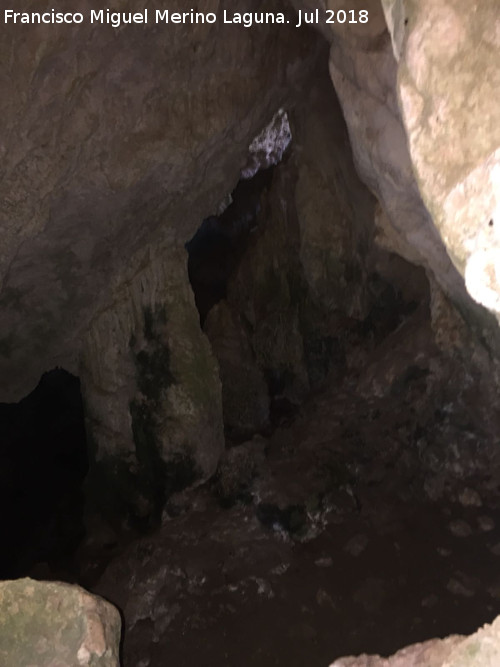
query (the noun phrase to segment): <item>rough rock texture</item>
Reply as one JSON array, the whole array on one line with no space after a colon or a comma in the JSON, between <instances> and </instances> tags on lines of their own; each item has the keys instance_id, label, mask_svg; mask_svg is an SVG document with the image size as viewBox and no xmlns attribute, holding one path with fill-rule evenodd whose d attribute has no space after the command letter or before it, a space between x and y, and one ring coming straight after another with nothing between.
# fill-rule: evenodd
<instances>
[{"instance_id":1,"label":"rough rock texture","mask_svg":"<svg viewBox=\"0 0 500 667\"><path fill-rule=\"evenodd\" d=\"M343 353L335 332L339 316L361 319L367 314L373 297L367 284L368 276L375 266L373 246L373 199L356 174L342 113L329 80L327 69L323 67L310 82L303 102L296 105L290 114L293 130L293 145L282 163L275 167L258 193L247 200L248 216L253 215L253 224L242 249L238 249L239 259L225 277L227 284L219 293L226 298L209 312L204 327L220 365L226 426L250 436L252 422L256 431L266 423L268 395L296 404L300 403L310 390L320 385ZM218 267L224 263L223 258L214 254L213 281L219 280ZM235 217L243 216L237 190L234 197ZM198 303L202 301L202 284L193 283ZM221 217L220 225L230 222Z\"/></svg>"},{"instance_id":2,"label":"rough rock texture","mask_svg":"<svg viewBox=\"0 0 500 667\"><path fill-rule=\"evenodd\" d=\"M413 167L425 202L456 266L465 277L468 291L477 301L496 313L500 313L500 280L497 272L500 261L500 107L498 103L500 46L500 20L497 1L487 0L474 7L465 0L447 0L437 4L431 0L382 0L391 34L395 55L399 63L397 90L406 130Z\"/></svg>"},{"instance_id":3,"label":"rough rock texture","mask_svg":"<svg viewBox=\"0 0 500 667\"><path fill-rule=\"evenodd\" d=\"M158 530L122 548L110 539L106 553L90 553L83 561L94 591L106 596L124 610L126 629L124 657L126 667L156 667L168 657L173 664L241 664L247 667L326 665L337 655L354 655L367 650L388 655L401 646L435 636L469 632L497 614L500 587L498 573L499 546L495 526L500 525L498 425L488 397L481 396L482 384L469 375L459 356L445 356L435 342L428 310L387 299L361 323L339 326L346 354L344 376L334 368L327 388L309 398L293 421L280 426L267 438L258 437L226 450L211 483L173 495L168 501ZM398 308L401 320L392 318Z\"/></svg>"},{"instance_id":4,"label":"rough rock texture","mask_svg":"<svg viewBox=\"0 0 500 667\"><path fill-rule=\"evenodd\" d=\"M59 666L118 667L121 620L117 610L103 599L88 593L81 588L62 583L40 582L29 579L0 582L0 662L3 667L54 667Z\"/></svg>"},{"instance_id":5,"label":"rough rock texture","mask_svg":"<svg viewBox=\"0 0 500 667\"><path fill-rule=\"evenodd\" d=\"M438 273L441 281L449 289L458 289L459 281L427 211L421 200L414 176L396 93L396 64L379 0L353 3L353 7L369 10L369 23L348 26L336 24L329 25L331 32L330 73L344 112L357 168L362 178L380 200L392 226L392 249L410 260L420 263ZM335 11L345 4L339 0L331 0L325 4Z\"/></svg>"},{"instance_id":6,"label":"rough rock texture","mask_svg":"<svg viewBox=\"0 0 500 667\"><path fill-rule=\"evenodd\" d=\"M382 252L372 258L384 277L404 286L400 291L380 277L368 276L365 290L372 296L366 318L331 317L330 333L344 353L336 358L325 383L271 434L229 447L221 457L216 475L210 482L172 495L166 503L159 529L124 546L111 534L103 551L89 542L80 554L85 583L120 606L125 616L124 662L129 667L160 666L167 655L174 664L243 664L247 666L328 664L335 655L354 655L368 649L383 654L428 637L468 632L495 615L498 598L498 546L494 528L500 522L498 446L499 418L491 388L482 378L472 374L462 355L474 353L469 330L437 286L430 289L423 270ZM268 315L257 280L246 280L240 293L249 299L221 301L207 314L221 320L217 333L228 337L221 350L232 353L243 375L248 350L240 357L244 329L237 327L236 346L232 348L231 306L246 304L258 328ZM245 275L258 278L260 266L274 266L268 259L297 262L297 243L260 245L260 238L284 220L268 215L252 234ZM296 157L293 152L276 170L277 177L262 200L294 216L297 210L277 194L288 181L284 176ZM275 305L287 290L272 290L269 299ZM260 246L262 265L253 266L251 256ZM272 285L290 285L285 279ZM274 210L265 204L262 213Z\"/></svg>"},{"instance_id":7,"label":"rough rock texture","mask_svg":"<svg viewBox=\"0 0 500 667\"><path fill-rule=\"evenodd\" d=\"M216 214L247 165L249 145L281 107L290 107L299 158L263 207L271 223L254 242L254 256L245 259L227 295L236 300L251 332L251 352L266 379L286 388L292 400L302 396L323 372L332 342L327 314L338 308L354 318L366 315L364 286L372 203L353 178L345 137L334 135L340 120L333 93L329 118L323 92L310 88L311 103L304 115L292 110L306 100L303 91L325 48L309 31L292 26L227 27L220 19L214 25L124 26L25 26L6 32L0 48L0 99L4 126L0 180L0 221L3 233L0 255L0 309L3 331L0 341L0 398L14 399L34 385L41 372L56 364L81 373L94 463L92 479L128 498L137 518L158 514L169 492L212 475L222 448L219 381L209 347L199 331L187 281L183 248L205 217ZM453 177L451 162L433 162L427 155L433 143L442 148L442 130L432 125L417 139L405 90L429 91L431 107L446 97L448 89L433 73L449 56L431 35L426 16L414 3L386 3L399 61L399 90L406 129L398 105L398 68L380 3L358 0L351 8L370 10L369 23L331 26L330 72L344 111L358 172L382 203L376 217L381 245L425 267L452 302L459 305L495 352L496 335L473 309L461 276L449 258L422 200L413 172L440 187L447 220L462 210L449 193L467 177L481 183L483 165L492 178L497 127L495 112L488 110L484 126L489 138L473 123L459 141L476 141L476 149L460 153L468 168ZM469 52L474 29L486 36L486 43L467 62L467 81L480 67L493 90L497 73L488 69L498 43L490 0L464 33L456 71ZM465 3L449 0L442 15L429 14L443 29L464 24ZM494 221L469 265L491 265L496 225ZM292 19L291 7L254 1L231 3L230 11L282 10ZM449 75L458 92L447 101L446 118L454 112L468 89L460 74ZM438 194L421 190L448 243L438 208L432 205ZM222 14L230 3L207 0L202 9ZM413 56L420 39L433 47L419 59ZM253 422L265 422L265 398L259 378L263 408ZM401 18L407 6L410 20L402 37ZM450 171L449 183L434 177L439 170ZM330 0L328 6L336 10L344 4ZM298 253L291 260L287 243ZM32 0L30 10L45 3ZM433 164L429 172L417 166Z\"/></svg>"},{"instance_id":8,"label":"rough rock texture","mask_svg":"<svg viewBox=\"0 0 500 667\"><path fill-rule=\"evenodd\" d=\"M407 49L398 68L381 3L377 0L350 3L348 8L369 10L369 22L355 25L331 24L321 29L331 42L330 73L345 115L357 167L361 177L381 202L383 210L378 217L379 243L413 262L422 265L461 311L465 312L467 323L475 328L478 336L487 337L487 345L498 353L499 337L497 323L468 295L464 282L464 264L456 261L464 252L457 253L453 237L466 236L468 245L482 243L467 281L467 290L479 302L494 301L495 270L492 263L496 233L488 224L494 213L491 184L496 178L494 153L498 147L498 105L494 104L497 75L497 18L493 1L472 12L469 3L452 0L448 3L386 2L386 14L396 50ZM446 197L448 227L444 230L443 219L429 193L422 185L419 165L427 159L414 153L416 144L425 146L432 166L425 173L426 187ZM433 25L444 35L464 26L465 49L450 48L448 39L437 39ZM458 181L453 181L453 173L465 169L476 169L469 177L468 188L460 203ZM347 8L342 0L318 1L293 4L337 10ZM476 218L482 233L470 233L470 222L460 212L465 206L465 199L474 215L484 209ZM446 172L450 174L455 194L449 197L444 182ZM479 122L483 105L487 107L486 123ZM483 299L478 299L478 280L484 284ZM476 54L473 39L480 40L487 37ZM487 90L479 86L470 94L475 81L480 78ZM439 120L439 110L444 104L448 115ZM448 132L450 121L455 129L452 141ZM417 92L413 94L412 77L418 80ZM453 54L453 65L449 83L449 59ZM446 102L448 87L457 89ZM431 114L431 129L426 126L427 113ZM471 132L463 132L462 118ZM403 39L402 30L415 37ZM461 106L463 110L451 119L455 110ZM490 104L479 103L480 99L492 100ZM472 154L477 160L465 164ZM456 224L457 215L463 222L464 226ZM486 162L479 168L480 155ZM469 50L475 53L473 58L468 57Z\"/></svg>"},{"instance_id":9,"label":"rough rock texture","mask_svg":"<svg viewBox=\"0 0 500 667\"><path fill-rule=\"evenodd\" d=\"M268 390L264 375L256 362L244 328L237 314L230 311L227 302L223 301L211 309L204 327L219 365L222 388L222 393L224 424L227 432L234 437L240 437L260 431L266 425L269 418L269 399Z\"/></svg>"},{"instance_id":10,"label":"rough rock texture","mask_svg":"<svg viewBox=\"0 0 500 667\"><path fill-rule=\"evenodd\" d=\"M372 267L367 257L374 235L374 199L360 180L353 161L353 153L338 97L327 82L327 73L322 66L308 94L308 102L294 118L294 148L293 165L296 171L296 181L293 188L300 245L299 255L303 273L312 301L324 309L341 311L350 316L361 319L367 314L368 302L365 280Z\"/></svg>"},{"instance_id":11,"label":"rough rock texture","mask_svg":"<svg viewBox=\"0 0 500 667\"><path fill-rule=\"evenodd\" d=\"M500 660L500 618L498 618L490 625L486 625L469 637L452 636L445 639L437 639L405 648L389 658L384 658L377 656L364 656L344 658L335 661L330 667L473 667L477 666L486 667L496 667Z\"/></svg>"},{"instance_id":12,"label":"rough rock texture","mask_svg":"<svg viewBox=\"0 0 500 667\"><path fill-rule=\"evenodd\" d=\"M221 19L224 9L251 11L263 8L260 1L232 3L207 0L202 9L219 14L217 24L124 25L118 30L86 21L80 26L26 26L6 31L1 45L0 92L3 122L2 165L0 173L0 221L3 232L0 254L0 312L3 320L0 341L0 399L13 400L32 387L42 372L58 364L81 375L92 460L89 488L107 511L119 497L139 520L157 514L169 493L212 474L223 446L219 378L208 344L200 330L187 276L184 246L204 218L214 213L234 186L248 158L249 145L282 105L295 99L316 58L318 49L313 34L290 27L265 26L257 30L225 25ZM148 6L151 15L163 5L155 1ZM266 10L285 9L277 2L265 5ZM45 3L32 0L29 8L35 10Z\"/></svg>"},{"instance_id":13,"label":"rough rock texture","mask_svg":"<svg viewBox=\"0 0 500 667\"><path fill-rule=\"evenodd\" d=\"M157 516L169 494L200 479L205 479L214 472L224 446L219 374L208 341L201 331L192 293L188 284L185 250L171 251L160 260L146 259L146 266L117 296L117 303L94 318L85 341L81 375L87 412L87 429L92 442L93 462L89 486L105 511L110 511L118 500L138 519Z\"/></svg>"},{"instance_id":14,"label":"rough rock texture","mask_svg":"<svg viewBox=\"0 0 500 667\"><path fill-rule=\"evenodd\" d=\"M128 25L119 30L87 21L80 26L24 26L4 31L0 48L0 93L3 124L1 151L0 189L2 240L0 258L2 333L0 344L0 399L16 400L32 388L44 370L59 364L76 373L83 335L95 314L116 302L116 293L140 270L147 246L154 255L176 242L181 245L190 238L203 218L211 214L234 185L245 162L249 144L289 96L294 97L314 58L316 46L309 33L285 26L278 31L272 25L255 30L225 25L219 19L215 25ZM232 3L206 0L203 11L250 11L265 8L260 0ZM34 0L23 9L37 11L46 3ZM278 2L265 4L266 11L284 9ZM151 13L164 5L156 0L147 5ZM86 3L87 9L99 7L94 1ZM126 10L132 3L122 2L120 8Z\"/></svg>"}]
</instances>

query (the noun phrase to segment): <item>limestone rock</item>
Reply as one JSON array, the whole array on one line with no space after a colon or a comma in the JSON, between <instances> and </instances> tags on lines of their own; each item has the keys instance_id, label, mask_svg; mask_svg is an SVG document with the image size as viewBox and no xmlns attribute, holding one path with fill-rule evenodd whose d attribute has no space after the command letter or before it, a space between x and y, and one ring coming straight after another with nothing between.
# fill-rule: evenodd
<instances>
[{"instance_id":1,"label":"limestone rock","mask_svg":"<svg viewBox=\"0 0 500 667\"><path fill-rule=\"evenodd\" d=\"M41 582L28 579L0 582L0 662L3 667L27 667L31 665L38 667L70 666L79 667L118 667L121 621L119 613L112 605L101 598L88 593L80 587L56 582Z\"/></svg>"},{"instance_id":2,"label":"limestone rock","mask_svg":"<svg viewBox=\"0 0 500 667\"><path fill-rule=\"evenodd\" d=\"M299 307L301 284L301 273L298 254L298 246L295 238L296 228L286 212L276 210L282 205L288 208L289 202L280 197L280 188L277 184L283 171L279 171L273 180L272 190L263 202L257 230L253 236L237 270L228 285L228 303L248 325L251 346L257 364L273 387L279 387L278 392L288 393L292 401L303 394L308 383L304 360L303 340L300 329Z\"/></svg>"},{"instance_id":3,"label":"limestone rock","mask_svg":"<svg viewBox=\"0 0 500 667\"><path fill-rule=\"evenodd\" d=\"M390 40L387 34L383 13L378 0L372 0L362 5L371 12L369 22L358 26L356 31L337 26L330 53L330 72L345 115L357 167L362 178L380 200L393 228L393 251L421 264L434 273L447 292L465 291L461 280L447 256L446 250L421 199L408 150L405 130L399 109L396 88L397 69ZM335 10L340 2L330 0L328 6Z\"/></svg>"},{"instance_id":4,"label":"limestone rock","mask_svg":"<svg viewBox=\"0 0 500 667\"><path fill-rule=\"evenodd\" d=\"M467 287L474 299L496 313L500 313L500 284L497 272L500 254L500 109L497 92L500 86L500 76L497 65L500 58L500 34L497 1L487 0L474 8L465 0L446 0L437 4L431 0L404 2L397 0L382 0L388 20L396 55L399 61L397 87L411 155L420 190L454 262L466 279Z\"/></svg>"},{"instance_id":5,"label":"limestone rock","mask_svg":"<svg viewBox=\"0 0 500 667\"><path fill-rule=\"evenodd\" d=\"M293 189L299 233L299 253L301 266L309 291L309 298L323 310L329 312L336 310L361 320L367 313L366 276L370 270L367 253L372 244L374 232L374 199L360 180L355 168L351 146L339 101L324 72L319 72L309 93L307 107L295 118L294 143L294 166L296 170L296 183Z\"/></svg>"},{"instance_id":6,"label":"limestone rock","mask_svg":"<svg viewBox=\"0 0 500 667\"><path fill-rule=\"evenodd\" d=\"M425 376L428 372L428 366L432 359L436 357L437 351L425 312L422 308L414 313L379 345L368 359L359 381L359 391L364 395L382 396L391 393L401 391L402 386L411 379L416 380Z\"/></svg>"},{"instance_id":7,"label":"limestone rock","mask_svg":"<svg viewBox=\"0 0 500 667\"><path fill-rule=\"evenodd\" d=\"M290 107L317 58L318 48L312 35L289 26L262 26L257 30L225 26L221 18L228 1L207 0L202 10L219 14L215 24L124 25L117 29L85 20L80 26L39 25L7 30L0 45L0 94L3 123L0 178L0 223L3 231L0 252L0 399L16 400L34 386L42 372L58 364L81 376L92 465L86 491L98 510L133 517L142 523L159 516L169 494L208 478L215 470L223 445L221 394L217 365L201 329L187 275L184 246L205 217L213 215L238 180L249 157L249 146L280 109ZM238 1L230 9L248 11L261 8L262 0ZM164 6L157 0L148 5L150 16ZM274 0L266 10L286 9L279 0ZM41 0L32 0L30 11L45 6Z\"/></svg>"},{"instance_id":8,"label":"limestone rock","mask_svg":"<svg viewBox=\"0 0 500 667\"><path fill-rule=\"evenodd\" d=\"M382 204L383 213L378 216L379 240L384 247L425 268L475 331L498 356L500 338L497 324L473 299L493 310L498 308L496 265L498 204L493 193L498 189L498 106L495 91L498 87L498 33L494 0L473 11L465 0L451 0L444 3L367 0L350 4L351 8L369 11L369 22L348 26L338 23L327 26L331 43L330 74L344 112L358 173ZM336 10L345 8L342 0L295 0L295 6ZM452 33L459 42L450 47ZM480 48L475 49L474 39L481 40ZM485 107L485 124L480 120ZM436 37L436 30L447 38Z\"/></svg>"},{"instance_id":9,"label":"limestone rock","mask_svg":"<svg viewBox=\"0 0 500 667\"><path fill-rule=\"evenodd\" d=\"M158 517L169 494L210 476L214 471L224 446L221 403L221 392L217 366L208 341L201 331L192 293L188 283L185 251L171 249L158 258L147 257L146 266L131 283L116 292L116 303L96 317L84 342L82 377L89 435L92 439L93 455L88 492L99 504L102 511L113 512L114 503L121 500L137 518Z\"/></svg>"},{"instance_id":10,"label":"limestone rock","mask_svg":"<svg viewBox=\"0 0 500 667\"><path fill-rule=\"evenodd\" d=\"M364 655L357 657L339 658L329 667L477 667L496 667L500 660L500 618L498 618L490 625L486 625L468 637L452 636L442 639L435 639L405 648L388 658L377 656Z\"/></svg>"},{"instance_id":11,"label":"limestone rock","mask_svg":"<svg viewBox=\"0 0 500 667\"><path fill-rule=\"evenodd\" d=\"M200 9L219 14L215 24L126 25L117 30L86 19L82 25L36 25L12 26L3 33L0 48L0 106L2 117L0 188L0 224L3 232L0 253L0 310L3 319L0 340L0 400L17 400L30 390L45 370L58 365L77 373L82 343L90 321L114 303L116 289L130 282L142 268L148 250L155 251L160 244L182 246L234 186L247 159L249 145L280 108L296 96L315 59L317 50L311 35L289 26L261 26L257 29L223 25L223 9L245 12L263 9L261 0L242 1L207 0ZM288 10L277 0L265 6L266 11ZM151 16L165 5L159 0L147 4ZM32 0L29 11L45 10L46 2Z\"/></svg>"},{"instance_id":12,"label":"limestone rock","mask_svg":"<svg viewBox=\"0 0 500 667\"><path fill-rule=\"evenodd\" d=\"M280 395L296 405L311 388L319 386L343 356L334 321L337 313L361 319L367 314L369 303L366 281L370 263L367 259L373 236L373 198L360 181L355 169L342 112L325 68L313 77L307 90L307 104L297 106L292 116L293 134L293 149L289 157L274 169L271 183L262 194L255 227L237 268L228 281L227 300L230 307L248 325L250 345L256 360L269 382L273 396Z\"/></svg>"}]
</instances>

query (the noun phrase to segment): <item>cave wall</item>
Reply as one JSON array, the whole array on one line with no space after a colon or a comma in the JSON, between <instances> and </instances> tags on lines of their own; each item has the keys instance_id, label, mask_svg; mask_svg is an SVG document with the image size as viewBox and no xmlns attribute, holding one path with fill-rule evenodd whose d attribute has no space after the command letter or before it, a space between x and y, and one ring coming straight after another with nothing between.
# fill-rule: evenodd
<instances>
[{"instance_id":1,"label":"cave wall","mask_svg":"<svg viewBox=\"0 0 500 667\"><path fill-rule=\"evenodd\" d=\"M498 5L494 0L487 0L475 8L463 0L450 0L437 4L429 0L418 2L411 0L383 0L382 3L390 32L397 66L397 92L413 167L422 197L446 245L452 261L466 280L467 289L474 299L498 315L500 311L498 270L499 256L498 227L500 219L500 107L496 101L500 82L498 63L500 59L500 35Z\"/></svg>"},{"instance_id":2,"label":"cave wall","mask_svg":"<svg viewBox=\"0 0 500 667\"><path fill-rule=\"evenodd\" d=\"M224 26L220 20L214 25L169 25L150 25L126 26L119 30L104 25L32 25L6 30L0 45L0 93L3 128L1 148L0 219L3 233L0 254L0 310L3 324L0 340L0 400L17 400L35 385L42 372L57 365L77 373L82 340L93 317L116 301L114 294L140 270L146 246L159 255L164 247L188 241L202 218L214 212L222 198L232 190L246 159L249 144L287 97L296 95L314 60L316 42L313 35L286 26L278 31L271 25L258 30ZM198 9L221 12L225 9L255 12L264 6L260 1L230 3L208 0ZM33 0L24 9L35 11L46 5L39 0ZM264 9L279 11L281 4L276 1ZM151 12L163 6L155 0L148 6ZM122 2L121 11L133 9L131 2ZM85 9L98 9L98 4L90 0Z\"/></svg>"},{"instance_id":3,"label":"cave wall","mask_svg":"<svg viewBox=\"0 0 500 667\"><path fill-rule=\"evenodd\" d=\"M303 100L290 110L293 140L283 161L275 167L269 182L261 194L253 228L246 241L246 246L228 280L226 298L209 311L204 327L220 366L223 392L224 421L228 432L240 437L260 431L268 425L274 402L298 406L312 389L318 389L331 371L340 375L343 361L342 325L347 321L365 319L373 298L367 286L368 275L374 270L374 200L356 173L343 115L323 61L305 89Z\"/></svg>"},{"instance_id":4,"label":"cave wall","mask_svg":"<svg viewBox=\"0 0 500 667\"><path fill-rule=\"evenodd\" d=\"M159 514L165 497L179 486L205 479L213 473L223 445L220 380L214 359L201 329L188 281L184 246L204 217L214 213L235 185L248 159L249 144L283 104L295 99L314 66L319 46L314 33L286 27L277 32L271 25L258 31L225 26L219 21L214 25L170 25L166 39L164 25L139 25L115 30L110 26L23 26L7 31L2 42L0 93L4 121L0 216L3 232L0 257L0 310L3 324L0 345L0 398L14 401L32 388L43 371L59 364L81 376L91 460L90 496L102 506L144 522ZM231 4L230 10L261 10L261 1ZM230 5L208 0L199 10L221 12ZM282 5L277 1L265 9L278 11ZM28 9L35 10L44 3L33 1ZM132 3L126 2L119 8L126 11ZM162 5L153 1L150 12Z\"/></svg>"},{"instance_id":5,"label":"cave wall","mask_svg":"<svg viewBox=\"0 0 500 667\"><path fill-rule=\"evenodd\" d=\"M96 316L85 339L81 365L81 378L86 409L87 431L92 459L88 485L90 497L111 514L120 514L142 524L158 517L169 495L183 487L205 479L213 474L224 446L219 373L207 339L202 333L187 276L187 261L184 249L170 249L158 258L145 257L145 267L116 294L116 303Z\"/></svg>"},{"instance_id":6,"label":"cave wall","mask_svg":"<svg viewBox=\"0 0 500 667\"><path fill-rule=\"evenodd\" d=\"M390 252L426 269L429 280L434 341L455 365L441 403L451 400L480 416L485 432L498 433L498 324L479 304L499 315L498 245L500 172L500 117L497 103L500 34L495 0L486 0L476 12L463 0L351 0L348 9L369 9L370 23L320 29L330 43L329 70L349 132L349 143L333 89L314 78L324 58L320 36L291 27L226 30L221 24L171 27L167 41L161 28L26 27L4 33L0 46L0 101L4 130L0 147L0 218L3 234L0 249L0 400L15 400L30 389L44 370L59 364L81 375L92 465L87 490L96 507L145 527L160 516L168 494L212 477L224 447L223 401L244 429L257 430L269 419L268 375L285 376L281 391L297 402L311 389L329 360L322 354L342 324L365 317L377 295L366 288L370 270L390 271ZM185 245L204 218L215 213L239 179L252 140L280 106L290 106L296 151L277 170L273 190L264 195L258 230L230 283L227 298L210 312L203 335L188 279ZM280 2L235 1L231 11L284 10ZM484 452L480 440L463 446L471 474ZM378 388L369 365L359 387L371 396L387 390L391 381ZM296 7L348 8L344 0L295 0ZM412 322L397 334L404 349L414 353ZM392 338L375 363L390 361L397 349ZM230 3L206 0L199 9L221 12ZM45 3L31 0L26 8L35 11ZM454 474L465 474L454 459ZM355 169L372 194L360 184Z\"/></svg>"},{"instance_id":7,"label":"cave wall","mask_svg":"<svg viewBox=\"0 0 500 667\"><path fill-rule=\"evenodd\" d=\"M205 217L215 214L236 183L247 161L249 144L280 107L291 107L299 159L278 177L277 197L268 197L263 210L271 222L255 240L252 259L244 259L227 296L251 338L245 342L261 388L271 362L290 371L289 396L298 397L310 388L305 324L328 338L328 313L339 310L350 317L362 317L368 306L364 282L370 269L372 199L357 182L346 142L336 98L309 84L326 56L321 35L293 27L225 28L217 24L170 26L168 42L161 26L104 27L26 26L6 33L1 46L0 96L4 121L0 191L0 218L4 232L0 252L0 306L3 328L0 344L0 399L10 401L29 391L43 371L58 364L81 374L94 472L104 489L122 485L124 498L138 484L133 503L137 516L159 511L169 486L171 464L187 484L211 476L222 448L221 388L213 353L197 325L195 305L188 285L184 247ZM497 119L494 103L487 106L484 124L476 121L480 98L494 97L498 40L491 1L469 26L467 6L459 0L447 0L440 10L408 1L357 0L349 8L370 10L367 24L323 26L320 30L330 43L329 70L343 112L358 174L376 198L376 244L425 268L432 285L433 327L444 348L450 344L450 330L472 329L455 338L456 347L496 381L500 352L497 322L469 296L485 303L472 285L487 283L495 295ZM447 50L455 36L462 46L449 78L435 75L449 69ZM296 8L344 8L343 0L296 2ZM257 0L230 5L232 11L260 11L264 4ZM470 86L478 71L489 72L485 90ZM207 0L202 9L222 12L227 3ZM446 32L448 41L434 39L430 20ZM474 50L474 34L484 34L487 47ZM448 124L461 107L451 130L454 141L445 146ZM212 332L226 329L229 321L222 316ZM265 10L291 10L277 1ZM286 235L295 255L279 242Z\"/></svg>"},{"instance_id":8,"label":"cave wall","mask_svg":"<svg viewBox=\"0 0 500 667\"><path fill-rule=\"evenodd\" d=\"M468 325L496 359L500 348L497 322L477 302L485 304L486 290L478 297L478 281L490 284L490 303L495 301L492 250L496 233L488 221L495 215L492 194L496 181L495 156L498 144L497 131L491 132L499 106L489 103L485 125L481 123L478 99L494 99L498 45L493 5L487 4L465 30L471 13L468 3L451 0L447 3L421 5L417 3L371 0L349 4L349 9L369 10L369 22L347 27L339 23L321 27L321 31L331 42L330 73L345 115L357 168L361 177L379 200L381 207L377 216L380 243L409 260L425 267L431 280L435 281L465 318ZM293 2L297 8L348 9L344 0L313 1ZM483 278L477 278L478 271L470 273L465 286L465 263L457 258L471 255L478 242L481 246L472 265L482 266ZM459 203L459 175L473 172L467 191ZM446 230L436 197L431 199L431 191L447 199ZM428 168L423 179L421 166L425 157L416 153L416 145L426 147ZM477 220L482 232L476 234L470 220L483 209ZM452 45L459 26L463 27L458 48ZM447 39L436 39L433 24L439 25L440 34L448 34ZM454 56L454 72L448 78L450 53ZM473 45L480 37L485 39L477 54ZM479 77L488 91L473 84ZM439 120L438 110L442 107L448 114ZM467 209L473 211L466 220L462 213ZM455 200L447 195L454 186ZM485 164L479 177L481 158ZM448 178L451 184L448 190L444 183ZM448 136L450 121L453 127Z\"/></svg>"}]
</instances>

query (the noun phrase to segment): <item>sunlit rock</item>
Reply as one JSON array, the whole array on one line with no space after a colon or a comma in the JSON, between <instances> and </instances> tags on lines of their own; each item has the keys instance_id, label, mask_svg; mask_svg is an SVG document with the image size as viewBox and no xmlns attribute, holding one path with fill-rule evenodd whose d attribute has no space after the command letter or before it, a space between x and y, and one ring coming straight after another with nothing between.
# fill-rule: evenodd
<instances>
[{"instance_id":1,"label":"sunlit rock","mask_svg":"<svg viewBox=\"0 0 500 667\"><path fill-rule=\"evenodd\" d=\"M465 278L468 291L476 301L495 313L500 313L500 285L497 274L500 257L499 247L500 167L500 107L498 103L500 47L500 31L498 19L498 4L493 0L487 0L478 6L472 6L464 0L405 2L398 0L382 0L398 62L397 89L413 165L421 193L454 263Z\"/></svg>"}]
</instances>

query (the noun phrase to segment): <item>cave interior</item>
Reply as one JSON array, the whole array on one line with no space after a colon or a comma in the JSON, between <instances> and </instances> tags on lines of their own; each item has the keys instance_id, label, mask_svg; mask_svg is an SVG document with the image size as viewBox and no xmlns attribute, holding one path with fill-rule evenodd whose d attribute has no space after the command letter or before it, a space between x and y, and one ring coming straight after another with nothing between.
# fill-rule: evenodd
<instances>
[{"instance_id":1,"label":"cave interior","mask_svg":"<svg viewBox=\"0 0 500 667\"><path fill-rule=\"evenodd\" d=\"M408 644L454 633L468 634L500 613L499 544L495 529L500 520L497 389L480 364L491 354L428 267L399 252L384 233L376 191L361 180L344 115L328 71L328 47L314 32L314 71L302 88L278 94L237 173L216 186L226 196L177 236L175 258L166 257L183 288L166 282L167 269L158 272L167 296L135 309L139 314L117 359L127 359L124 383L108 391L121 399L134 446L117 461L111 458L113 433L98 408L109 400L89 362L93 342L76 367L47 366L35 387L20 400L0 403L1 580L23 577L77 583L113 602L123 615L122 664L132 667L160 667L164 665L326 665L339 655L374 653L387 655ZM205 382L196 411L177 412L179 391L189 382ZM222 446L206 464L205 453L216 438ZM116 360L107 348L102 357Z\"/></svg>"}]
</instances>

